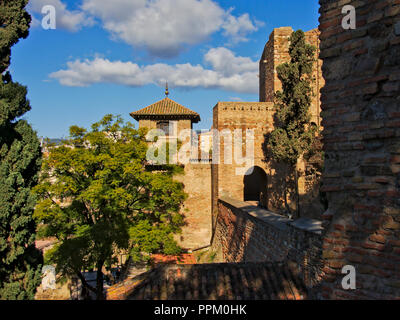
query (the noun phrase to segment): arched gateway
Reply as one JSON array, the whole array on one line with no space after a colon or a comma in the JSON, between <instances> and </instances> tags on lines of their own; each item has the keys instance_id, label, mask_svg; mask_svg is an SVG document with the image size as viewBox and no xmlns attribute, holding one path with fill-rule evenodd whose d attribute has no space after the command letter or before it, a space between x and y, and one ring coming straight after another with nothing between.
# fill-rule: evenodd
<instances>
[{"instance_id":1,"label":"arched gateway","mask_svg":"<svg viewBox=\"0 0 400 320\"><path fill-rule=\"evenodd\" d=\"M244 201L260 201L261 193L266 191L267 185L267 176L265 172L261 167L256 166L249 169L248 174L244 176Z\"/></svg>"}]
</instances>

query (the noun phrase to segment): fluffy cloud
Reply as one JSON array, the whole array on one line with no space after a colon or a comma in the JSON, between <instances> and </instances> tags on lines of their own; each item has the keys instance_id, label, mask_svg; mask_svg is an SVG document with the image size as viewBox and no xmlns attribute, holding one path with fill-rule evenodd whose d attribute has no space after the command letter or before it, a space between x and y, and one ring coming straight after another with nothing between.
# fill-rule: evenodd
<instances>
[{"instance_id":1,"label":"fluffy cloud","mask_svg":"<svg viewBox=\"0 0 400 320\"><path fill-rule=\"evenodd\" d=\"M64 70L60 70L49 75L50 78L57 79L62 85L69 86L88 86L97 83L110 83L131 86L143 86L149 84L155 84L163 86L167 79L172 87L189 88L216 88L241 93L257 93L258 89L258 63L248 58L235 56L233 52L225 48L221 47L212 49L204 56L205 63L211 67L208 69L201 65L183 64L169 65L163 63L141 66L131 62L113 61L99 57L97 57L92 60L77 60L66 63L68 68Z\"/></svg>"},{"instance_id":2,"label":"fluffy cloud","mask_svg":"<svg viewBox=\"0 0 400 320\"><path fill-rule=\"evenodd\" d=\"M205 55L204 59L206 63L210 64L213 69L225 77L229 77L238 74L243 74L250 71L258 72L258 63L251 60L250 58L237 56L230 50L222 47L210 49Z\"/></svg>"},{"instance_id":3,"label":"fluffy cloud","mask_svg":"<svg viewBox=\"0 0 400 320\"><path fill-rule=\"evenodd\" d=\"M224 12L220 7L210 0L157 0L153 1L137 0L119 0L114 6L114 10L109 11L109 0L84 0L83 8L95 16L100 17L103 23L105 29L109 31L115 38L121 39L130 45L144 47L152 54L156 56L166 57L176 55L182 48L186 44L192 45L201 42L208 36L218 30L223 21L222 19Z\"/></svg>"},{"instance_id":4,"label":"fluffy cloud","mask_svg":"<svg viewBox=\"0 0 400 320\"><path fill-rule=\"evenodd\" d=\"M31 0L28 9L34 14L36 25L41 18L42 7L46 5L52 5L56 8L57 20L57 27L71 31L78 31L84 26L93 25L94 21L98 21L111 35L114 40L121 40L130 45L136 47L143 48L153 56L162 57L172 57L178 55L186 46L200 43L216 32L220 32L233 43L246 41L248 34L257 31L261 24L257 21L253 21L247 13L234 17L232 8L225 10L214 0L87 0L83 0L78 10L68 10L65 4L60 0Z\"/></svg>"},{"instance_id":5,"label":"fluffy cloud","mask_svg":"<svg viewBox=\"0 0 400 320\"><path fill-rule=\"evenodd\" d=\"M43 19L42 18L41 13L43 7L47 5L52 5L56 10L56 27L61 29L65 29L74 32L80 30L84 26L88 26L93 24L93 19L84 12L80 10L68 10L65 4L59 0L31 0L28 5L28 9L33 15L33 22L32 27L40 26L39 20Z\"/></svg>"},{"instance_id":6,"label":"fluffy cloud","mask_svg":"<svg viewBox=\"0 0 400 320\"><path fill-rule=\"evenodd\" d=\"M245 41L247 34L258 30L258 23L251 20L248 14L244 14L238 17L231 15L232 9L224 10L213 0L90 0L83 0L82 9L86 12L100 19L105 29L109 31L115 39L120 39L131 45L145 48L150 54L160 57L169 57L177 55L185 45L192 45L202 42L215 32L222 31L225 36L232 38L234 42Z\"/></svg>"},{"instance_id":7,"label":"fluffy cloud","mask_svg":"<svg viewBox=\"0 0 400 320\"><path fill-rule=\"evenodd\" d=\"M231 37L234 43L242 42L243 41L247 41L246 34L257 31L259 26L263 26L263 23L257 21L253 23L247 13L237 17L235 17L229 14L223 24L222 27L224 31L223 34Z\"/></svg>"}]
</instances>

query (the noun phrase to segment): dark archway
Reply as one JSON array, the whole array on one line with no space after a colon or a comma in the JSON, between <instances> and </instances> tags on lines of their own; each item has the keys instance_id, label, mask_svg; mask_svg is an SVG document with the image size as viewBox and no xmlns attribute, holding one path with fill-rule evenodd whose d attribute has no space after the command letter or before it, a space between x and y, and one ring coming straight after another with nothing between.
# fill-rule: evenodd
<instances>
[{"instance_id":1,"label":"dark archway","mask_svg":"<svg viewBox=\"0 0 400 320\"><path fill-rule=\"evenodd\" d=\"M255 166L248 170L248 171L244 177L244 201L260 201L260 197L261 193L266 191L267 183L267 175L261 167Z\"/></svg>"}]
</instances>

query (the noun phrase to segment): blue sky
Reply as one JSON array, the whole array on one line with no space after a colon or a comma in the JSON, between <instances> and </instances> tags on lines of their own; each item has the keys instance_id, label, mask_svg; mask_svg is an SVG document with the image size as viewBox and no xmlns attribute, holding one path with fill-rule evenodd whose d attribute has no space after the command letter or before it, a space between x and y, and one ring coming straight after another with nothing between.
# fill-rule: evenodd
<instances>
[{"instance_id":1,"label":"blue sky","mask_svg":"<svg viewBox=\"0 0 400 320\"><path fill-rule=\"evenodd\" d=\"M96 0L69 1L65 0L31 0L28 8L34 18L29 37L13 47L11 70L14 80L28 86L28 95L33 109L24 116L32 125L39 135L52 138L67 137L69 127L74 124L86 127L108 113L123 115L126 120L130 120L129 113L164 98L164 82L168 80L172 99L199 113L203 120L194 129L210 129L212 122L212 108L219 101L258 101L258 60L273 28L288 26L306 31L318 27L318 0L287 0L283 1L263 0ZM51 4L56 10L56 30L44 30L40 22L44 16L41 12L42 7Z\"/></svg>"}]
</instances>

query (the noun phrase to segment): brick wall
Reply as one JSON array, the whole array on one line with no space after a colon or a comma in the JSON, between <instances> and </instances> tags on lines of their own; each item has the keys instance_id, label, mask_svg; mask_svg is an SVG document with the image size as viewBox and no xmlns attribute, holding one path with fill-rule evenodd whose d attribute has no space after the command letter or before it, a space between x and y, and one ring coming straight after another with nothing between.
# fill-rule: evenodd
<instances>
[{"instance_id":1,"label":"brick wall","mask_svg":"<svg viewBox=\"0 0 400 320\"><path fill-rule=\"evenodd\" d=\"M177 127L172 130L176 130L176 134L178 134L183 130L184 130L192 129L192 121L188 119L180 119L172 117L171 119L167 119L165 120L161 119L157 120L149 119L140 119L139 122L139 128L148 128L149 130L156 129L157 129L157 123L160 121L172 121L176 123L175 126Z\"/></svg>"},{"instance_id":2,"label":"brick wall","mask_svg":"<svg viewBox=\"0 0 400 320\"><path fill-rule=\"evenodd\" d=\"M323 73L327 84L322 90L322 114L324 130L325 170L323 177L323 188L327 195L330 209L324 214L327 229L323 244L324 268L326 275L322 284L322 297L329 299L350 299L361 298L376 299L400 297L400 140L400 0L337 1L327 0L320 0L321 57L323 61ZM344 291L341 286L341 268L345 265L354 265L357 273L357 289ZM353 30L344 30L341 25L342 15L342 7L347 4L353 5L356 9L357 17L357 28Z\"/></svg>"},{"instance_id":3,"label":"brick wall","mask_svg":"<svg viewBox=\"0 0 400 320\"><path fill-rule=\"evenodd\" d=\"M273 262L287 260L294 261L301 272L307 285L311 286L318 280L321 269L321 225L320 221L305 218L294 221L268 211L259 207L252 206L245 202L223 197L218 202L218 212L216 228L213 244L213 250L219 251L224 261L229 262Z\"/></svg>"}]
</instances>

